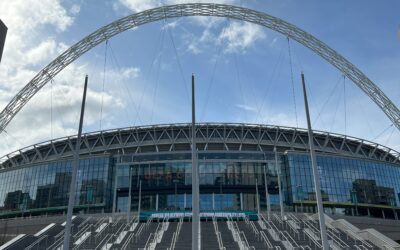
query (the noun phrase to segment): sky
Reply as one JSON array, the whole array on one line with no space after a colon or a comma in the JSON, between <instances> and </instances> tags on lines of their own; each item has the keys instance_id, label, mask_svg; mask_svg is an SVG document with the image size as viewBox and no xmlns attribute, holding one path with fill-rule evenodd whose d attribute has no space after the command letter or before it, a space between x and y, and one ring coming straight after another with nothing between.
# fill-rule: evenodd
<instances>
[{"instance_id":1,"label":"sky","mask_svg":"<svg viewBox=\"0 0 400 250\"><path fill-rule=\"evenodd\" d=\"M300 72L305 73L308 90L313 129L348 135L374 141L400 151L400 133L378 107L351 81L343 77L342 73L310 50L279 33L257 25L225 18L205 17L186 17L150 23L124 32L93 48L68 66L38 92L16 116L0 136L0 156L36 143L71 135L77 134L84 78L87 73L89 77L89 89L83 131L87 132L141 125L184 123L191 122L191 110L189 94L191 73L196 76L197 122L218 122L264 124L306 128L306 122L301 89ZM395 0L378 1L366 0L344 0L330 1L308 0L303 1L231 0L198 1L230 4L257 10L285 20L310 33L338 52L355 65L383 90L396 105L400 107L400 2ZM4 108L7 104L30 79L65 50L99 28L120 18L148 9L164 5L191 2L184 0L115 0L95 1L73 0L0 0L0 18L9 27L2 60L0 64L0 109Z\"/></svg>"}]
</instances>

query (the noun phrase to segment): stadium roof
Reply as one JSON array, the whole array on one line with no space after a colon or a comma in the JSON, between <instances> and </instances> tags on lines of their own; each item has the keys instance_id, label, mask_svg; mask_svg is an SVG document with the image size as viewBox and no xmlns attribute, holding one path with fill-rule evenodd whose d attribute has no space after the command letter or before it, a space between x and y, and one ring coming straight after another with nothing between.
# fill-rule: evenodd
<instances>
[{"instance_id":1,"label":"stadium roof","mask_svg":"<svg viewBox=\"0 0 400 250\"><path fill-rule=\"evenodd\" d=\"M199 151L271 151L275 146L280 153L287 150L308 151L308 134L306 129L289 127L253 124L209 123L197 124L196 130L197 138L197 146ZM164 125L139 126L87 133L82 136L80 155L93 155L116 154L168 152L190 151L191 137L190 124L167 124ZM320 131L314 131L314 137L315 149L319 152L336 154L395 163L400 163L400 153L383 145L366 140L345 135ZM40 143L23 148L6 155L0 159L0 169L22 166L28 164L47 162L72 157L76 141L76 136L69 136Z\"/></svg>"}]
</instances>

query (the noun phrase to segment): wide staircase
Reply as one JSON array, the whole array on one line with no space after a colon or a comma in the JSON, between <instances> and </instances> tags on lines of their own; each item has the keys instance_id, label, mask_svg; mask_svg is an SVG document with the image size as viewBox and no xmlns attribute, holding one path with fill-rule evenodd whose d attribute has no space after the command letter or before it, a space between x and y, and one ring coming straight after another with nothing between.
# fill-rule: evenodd
<instances>
[{"instance_id":1,"label":"wide staircase","mask_svg":"<svg viewBox=\"0 0 400 250\"><path fill-rule=\"evenodd\" d=\"M201 249L238 250L269 249L280 250L307 250L322 249L318 218L312 214L285 213L283 217L276 213L266 214L258 214L258 219L245 217L209 218L201 223ZM144 222L139 222L135 216L128 219L124 216L117 216L112 219L108 216L96 217L74 217L72 224L70 249L76 250L81 249L94 249L109 250L114 249L161 250L182 250L191 249L192 241L192 223L183 219L157 218L149 218ZM392 241L375 230L360 230L344 220L334 220L327 216L325 220L329 245L332 250L345 250L349 249L364 250L393 249L400 249L400 245ZM62 250L63 244L65 223L59 224L51 223L35 234L31 235L20 234L12 240L0 247L1 250L11 249L20 250Z\"/></svg>"}]
</instances>

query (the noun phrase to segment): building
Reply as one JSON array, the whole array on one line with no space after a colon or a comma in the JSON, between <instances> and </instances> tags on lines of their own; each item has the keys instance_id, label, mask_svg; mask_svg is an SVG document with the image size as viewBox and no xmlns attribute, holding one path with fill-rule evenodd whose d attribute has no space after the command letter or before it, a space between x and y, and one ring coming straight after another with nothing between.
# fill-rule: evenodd
<instances>
[{"instance_id":1,"label":"building","mask_svg":"<svg viewBox=\"0 0 400 250\"><path fill-rule=\"evenodd\" d=\"M6 36L7 32L7 28L5 24L4 24L1 19L0 22L0 63L1 61L1 60L3 52Z\"/></svg>"},{"instance_id":2,"label":"building","mask_svg":"<svg viewBox=\"0 0 400 250\"><path fill-rule=\"evenodd\" d=\"M266 182L273 209L279 210L279 174L285 211L315 212L315 196L308 147L308 135L305 129L273 126L238 124L198 124L196 132L199 163L200 195L201 211L223 210L228 211L256 211L259 203L261 210L266 210L265 186ZM141 211L191 210L191 124L172 124L136 127L83 134L80 155L80 164L77 176L76 212L87 213L114 212L126 212L129 206L128 197L131 190L131 211L137 211L140 202ZM314 138L321 181L321 190L325 211L329 214L360 215L397 219L400 215L400 154L392 149L362 139L331 133L315 131ZM0 177L0 217L37 215L50 213L65 213L67 204L69 185L71 178L71 165L76 135L46 142L21 149L2 158Z\"/></svg>"}]
</instances>

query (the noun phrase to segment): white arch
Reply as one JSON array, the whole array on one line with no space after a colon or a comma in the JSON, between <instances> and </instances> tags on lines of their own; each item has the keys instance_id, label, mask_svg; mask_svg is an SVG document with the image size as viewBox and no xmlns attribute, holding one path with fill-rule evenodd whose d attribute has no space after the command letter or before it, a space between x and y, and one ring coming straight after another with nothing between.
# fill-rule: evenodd
<instances>
[{"instance_id":1,"label":"white arch","mask_svg":"<svg viewBox=\"0 0 400 250\"><path fill-rule=\"evenodd\" d=\"M148 10L130 15L115 21L99 29L87 36L65 51L44 68L26 85L19 92L9 103L0 114L0 133L4 130L9 123L28 101L48 82L69 64L94 47L107 39L127 30L147 23L169 18L189 16L205 16L226 17L253 23L263 26L276 31L304 45L316 53L342 72L346 76L374 101L400 131L400 111L394 104L371 80L349 61L324 43L305 31L283 20L264 13L249 9L230 5L205 3L191 3L189 4L182 4L165 6Z\"/></svg>"}]
</instances>

